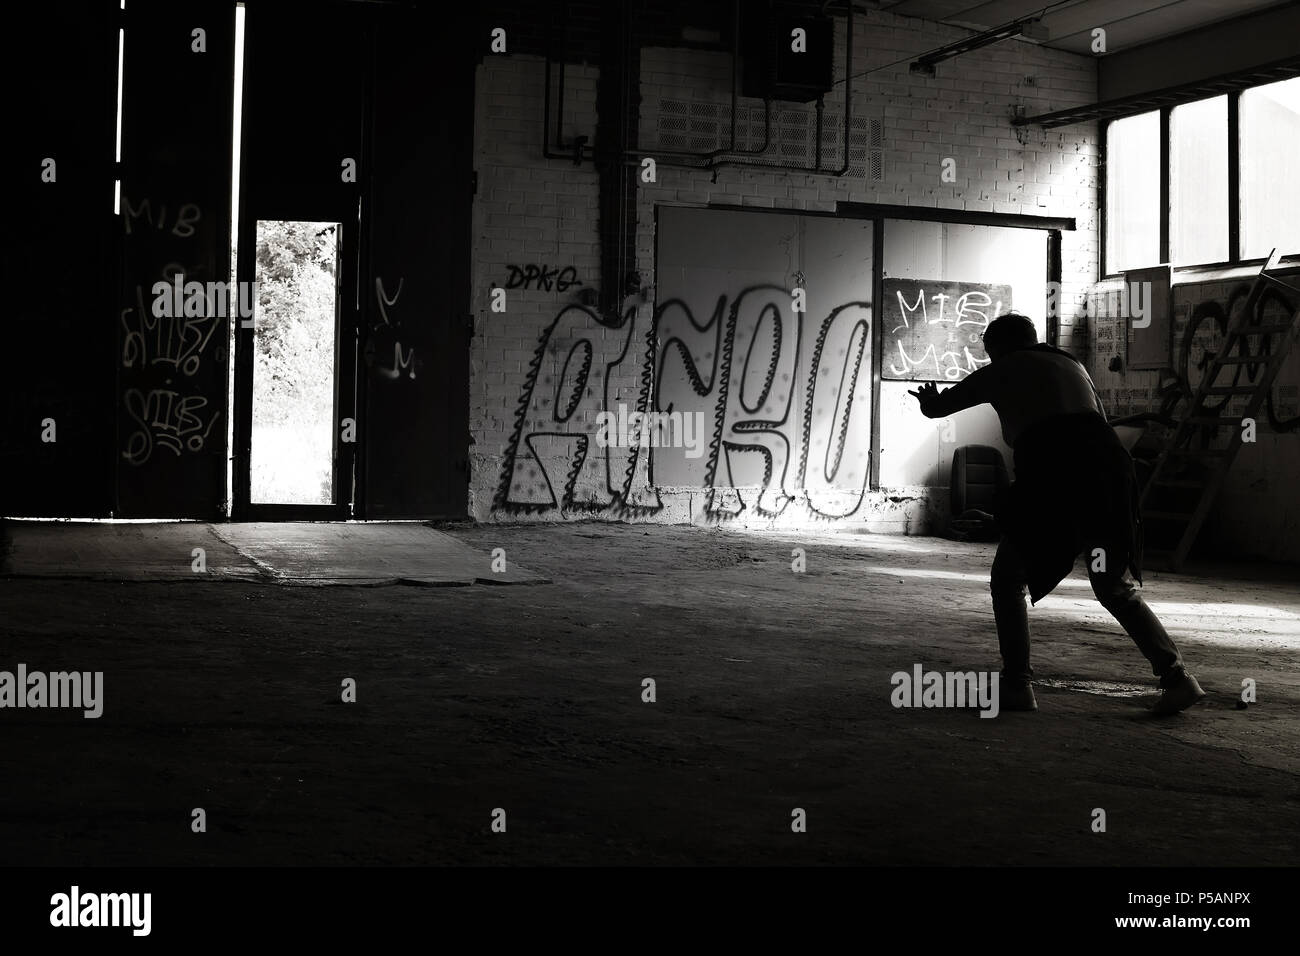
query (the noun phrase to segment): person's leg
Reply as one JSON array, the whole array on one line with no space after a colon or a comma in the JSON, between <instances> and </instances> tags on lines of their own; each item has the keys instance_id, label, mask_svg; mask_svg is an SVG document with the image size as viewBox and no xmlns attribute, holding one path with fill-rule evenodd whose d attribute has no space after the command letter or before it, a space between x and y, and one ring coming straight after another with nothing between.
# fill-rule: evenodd
<instances>
[{"instance_id":1,"label":"person's leg","mask_svg":"<svg viewBox=\"0 0 1300 956\"><path fill-rule=\"evenodd\" d=\"M1150 664L1163 692L1155 708L1159 713L1172 713L1181 710L1205 696L1195 678L1188 674L1178 648L1157 617L1145 603L1127 569L1093 571L1090 558L1089 577L1096 597L1124 629Z\"/></svg>"},{"instance_id":2,"label":"person's leg","mask_svg":"<svg viewBox=\"0 0 1300 956\"><path fill-rule=\"evenodd\" d=\"M1007 681L1026 681L1034 674L1030 662L1030 640L1026 602L1026 568L1019 552L1008 538L1003 537L998 546L990 574L990 593L1003 664L1002 677Z\"/></svg>"},{"instance_id":3,"label":"person's leg","mask_svg":"<svg viewBox=\"0 0 1300 956\"><path fill-rule=\"evenodd\" d=\"M1119 573L1093 571L1090 564L1089 579L1098 600L1120 624L1152 666L1152 673L1160 679L1160 686L1166 687L1180 679L1184 667L1180 652L1157 617L1146 604L1126 569Z\"/></svg>"}]
</instances>

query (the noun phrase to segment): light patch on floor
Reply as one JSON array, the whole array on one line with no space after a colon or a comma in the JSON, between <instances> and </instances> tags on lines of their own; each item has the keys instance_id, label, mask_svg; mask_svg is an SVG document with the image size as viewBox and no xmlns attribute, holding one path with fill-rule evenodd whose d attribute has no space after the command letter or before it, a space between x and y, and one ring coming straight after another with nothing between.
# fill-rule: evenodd
<instances>
[{"instance_id":1,"label":"light patch on floor","mask_svg":"<svg viewBox=\"0 0 1300 956\"><path fill-rule=\"evenodd\" d=\"M869 567L864 569L870 572L897 576L901 578L907 577L962 581L987 586L989 576L987 572L976 574L926 569L895 567ZM1065 578L1057 588L1069 588L1090 587L1088 581L1075 578Z\"/></svg>"},{"instance_id":2,"label":"light patch on floor","mask_svg":"<svg viewBox=\"0 0 1300 956\"><path fill-rule=\"evenodd\" d=\"M452 585L545 583L548 579L514 563L508 552L495 560L492 552L474 549L450 535L417 523L281 523L59 524L15 522L11 524L12 551L0 572L11 577L60 577L126 581L168 581L227 580L309 585L376 585L401 583L427 586Z\"/></svg>"},{"instance_id":3,"label":"light patch on floor","mask_svg":"<svg viewBox=\"0 0 1300 956\"><path fill-rule=\"evenodd\" d=\"M451 536L421 524L275 523L234 523L212 526L213 533L235 549L267 567L275 580L282 583L337 584L365 584L398 583L430 585L449 584L544 583L544 578L511 562L508 552L502 556L504 570L494 571L492 554L474 550Z\"/></svg>"},{"instance_id":4,"label":"light patch on floor","mask_svg":"<svg viewBox=\"0 0 1300 956\"><path fill-rule=\"evenodd\" d=\"M1037 686L1050 687L1108 697L1127 698L1150 696L1153 694L1152 688L1131 684L1097 680L1057 679L1036 679L1032 682Z\"/></svg>"}]
</instances>

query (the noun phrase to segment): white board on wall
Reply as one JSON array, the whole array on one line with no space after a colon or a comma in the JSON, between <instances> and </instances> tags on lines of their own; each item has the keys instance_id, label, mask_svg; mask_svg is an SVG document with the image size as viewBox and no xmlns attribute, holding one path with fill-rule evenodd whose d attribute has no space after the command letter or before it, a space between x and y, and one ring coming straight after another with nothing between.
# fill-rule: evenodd
<instances>
[{"instance_id":1,"label":"white board on wall","mask_svg":"<svg viewBox=\"0 0 1300 956\"><path fill-rule=\"evenodd\" d=\"M1128 288L1123 318L1127 320L1127 367L1136 370L1157 370L1171 366L1171 271L1168 265L1126 272L1125 282ZM1139 318L1137 311L1144 312Z\"/></svg>"}]
</instances>

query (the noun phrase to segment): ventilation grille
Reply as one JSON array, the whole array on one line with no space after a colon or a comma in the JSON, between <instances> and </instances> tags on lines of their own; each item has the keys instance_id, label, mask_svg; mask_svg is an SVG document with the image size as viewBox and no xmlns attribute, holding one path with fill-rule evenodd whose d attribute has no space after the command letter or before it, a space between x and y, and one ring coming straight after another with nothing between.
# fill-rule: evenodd
<instances>
[{"instance_id":1,"label":"ventilation grille","mask_svg":"<svg viewBox=\"0 0 1300 956\"><path fill-rule=\"evenodd\" d=\"M665 99L660 101L655 128L656 145L661 148L704 153L730 148L730 102L690 102L683 100ZM812 167L816 161L816 115L814 109L781 108L773 106L771 137L765 157L755 162L789 166ZM851 120L849 139L849 176L879 181L883 178L883 125L879 119L855 115ZM739 151L753 151L764 147L765 107L759 106L737 107L735 148ZM828 107L823 114L821 163L824 169L835 170L843 163L842 115Z\"/></svg>"},{"instance_id":2,"label":"ventilation grille","mask_svg":"<svg viewBox=\"0 0 1300 956\"><path fill-rule=\"evenodd\" d=\"M878 119L854 115L851 119L849 138L849 177L866 178L872 181L880 181L883 177L883 123ZM841 124L838 120L835 125L838 138Z\"/></svg>"},{"instance_id":3,"label":"ventilation grille","mask_svg":"<svg viewBox=\"0 0 1300 956\"><path fill-rule=\"evenodd\" d=\"M730 104L673 100L661 100L658 114L657 145L666 149L682 149L701 152L707 152L730 147ZM764 108L738 107L736 119L736 147L740 150L758 149L762 146L765 123Z\"/></svg>"}]
</instances>

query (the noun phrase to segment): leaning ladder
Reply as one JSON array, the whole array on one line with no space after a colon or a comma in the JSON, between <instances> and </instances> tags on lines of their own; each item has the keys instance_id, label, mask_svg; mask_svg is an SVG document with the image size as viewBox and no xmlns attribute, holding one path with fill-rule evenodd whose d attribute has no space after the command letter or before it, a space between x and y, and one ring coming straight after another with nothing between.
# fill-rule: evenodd
<instances>
[{"instance_id":1,"label":"leaning ladder","mask_svg":"<svg viewBox=\"0 0 1300 956\"><path fill-rule=\"evenodd\" d=\"M1249 325L1261 295L1272 283L1300 296L1300 289L1268 274L1277 264L1279 256L1275 249L1256 278L1245 304L1229 321L1222 344L1209 364L1191 402L1189 414L1179 424L1159 458L1142 494L1140 508L1144 524L1156 522L1182 529L1174 550L1148 550L1145 555L1175 571L1181 570L1195 540L1225 484L1228 472L1242 444L1242 423L1247 419L1254 419L1267 397L1288 353L1300 333L1300 307L1293 310L1289 320L1281 323ZM1190 511L1153 510L1147 504L1155 488L1194 489L1184 500L1196 500ZM1204 414L1204 400L1210 395L1250 395L1240 416L1228 417ZM1263 374L1253 383L1215 385L1215 381L1222 369L1245 364L1264 364ZM1194 430L1207 427L1231 429L1226 447L1190 448ZM1249 347L1248 335L1282 334L1269 355L1230 353L1235 349L1245 353ZM1182 472L1189 459L1204 466L1197 474L1189 478Z\"/></svg>"}]
</instances>

